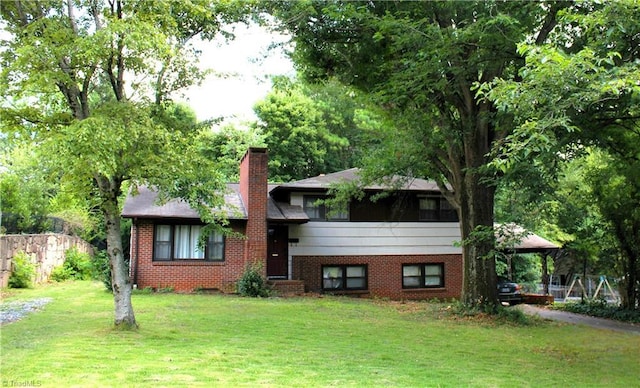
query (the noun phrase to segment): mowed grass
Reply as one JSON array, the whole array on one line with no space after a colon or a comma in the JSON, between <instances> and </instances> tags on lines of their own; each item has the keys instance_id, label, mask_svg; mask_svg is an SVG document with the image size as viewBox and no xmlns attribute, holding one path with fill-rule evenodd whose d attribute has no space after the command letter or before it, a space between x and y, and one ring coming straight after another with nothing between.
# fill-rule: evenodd
<instances>
[{"instance_id":1,"label":"mowed grass","mask_svg":"<svg viewBox=\"0 0 640 388\"><path fill-rule=\"evenodd\" d=\"M136 294L133 301L140 328L137 332L123 332L112 329L113 299L97 282L72 282L49 285L31 290L11 291L5 301L50 297L54 300L41 311L2 327L2 386L25 384L56 387L89 387L262 386L289 387L340 386L369 387L388 386L403 387L468 386L487 387L588 386L625 387L638 386L640 379L640 336L543 321L527 326L500 323L487 319L462 319L443 312L443 304L391 302L328 297L251 299L225 295Z\"/></svg>"}]
</instances>

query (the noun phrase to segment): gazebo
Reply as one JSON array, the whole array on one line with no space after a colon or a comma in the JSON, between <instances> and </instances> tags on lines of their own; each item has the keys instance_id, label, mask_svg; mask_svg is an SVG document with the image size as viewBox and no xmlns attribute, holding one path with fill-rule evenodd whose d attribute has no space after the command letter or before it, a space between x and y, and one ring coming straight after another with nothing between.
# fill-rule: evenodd
<instances>
[{"instance_id":1,"label":"gazebo","mask_svg":"<svg viewBox=\"0 0 640 388\"><path fill-rule=\"evenodd\" d=\"M544 295L549 295L549 285L548 262L548 257L556 258L561 248L557 245L533 233L526 230L520 226L515 224L495 224L496 234L499 245L504 245L500 249L505 253L517 254L530 253L539 253L542 257L542 278Z\"/></svg>"}]
</instances>

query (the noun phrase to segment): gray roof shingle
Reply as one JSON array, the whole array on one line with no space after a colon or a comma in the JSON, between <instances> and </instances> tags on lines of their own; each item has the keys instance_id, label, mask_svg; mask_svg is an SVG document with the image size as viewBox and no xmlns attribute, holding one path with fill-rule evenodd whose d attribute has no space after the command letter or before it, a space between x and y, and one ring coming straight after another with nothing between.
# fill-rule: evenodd
<instances>
[{"instance_id":1,"label":"gray roof shingle","mask_svg":"<svg viewBox=\"0 0 640 388\"><path fill-rule=\"evenodd\" d=\"M190 207L186 201L179 199L172 199L163 204L158 203L158 192L151 189L145 186L139 186L137 195L128 194L123 207L122 216L126 218L155 218L200 219L198 213ZM247 219L246 211L239 192L239 184L228 184L226 193L225 194L226 212L228 219Z\"/></svg>"},{"instance_id":2,"label":"gray roof shingle","mask_svg":"<svg viewBox=\"0 0 640 388\"><path fill-rule=\"evenodd\" d=\"M158 203L158 193L145 186L140 186L137 195L128 194L123 207L122 216L126 218L167 218L196 220L200 219L198 213L189 206L186 201L179 199L173 199L163 204ZM274 222L303 223L309 221L308 217L301 207L280 202L276 202L265 193L267 201L267 219ZM229 220L247 220L247 212L239 191L239 183L229 183L225 195L225 211Z\"/></svg>"},{"instance_id":3,"label":"gray roof shingle","mask_svg":"<svg viewBox=\"0 0 640 388\"><path fill-rule=\"evenodd\" d=\"M352 168L350 169L333 173L309 178L293 182L281 184L274 187L275 190L295 190L293 189L311 190L315 189L322 190L329 189L334 185L340 183L345 183L359 180L359 168ZM440 190L435 182L417 178L406 179L398 176L393 178L392 181L402 183L401 190L412 191L434 191L439 192ZM389 189L389 186L378 184L374 184L363 187L366 190L380 190Z\"/></svg>"}]
</instances>

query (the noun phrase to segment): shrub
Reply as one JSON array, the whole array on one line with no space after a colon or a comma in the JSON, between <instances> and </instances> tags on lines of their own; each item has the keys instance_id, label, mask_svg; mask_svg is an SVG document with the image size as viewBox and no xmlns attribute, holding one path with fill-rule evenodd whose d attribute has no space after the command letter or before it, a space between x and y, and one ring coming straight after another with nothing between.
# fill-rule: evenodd
<instances>
[{"instance_id":1,"label":"shrub","mask_svg":"<svg viewBox=\"0 0 640 388\"><path fill-rule=\"evenodd\" d=\"M12 259L12 271L8 282L9 288L30 288L33 284L33 278L35 275L35 265L30 260L29 256L23 251L19 251Z\"/></svg>"},{"instance_id":2,"label":"shrub","mask_svg":"<svg viewBox=\"0 0 640 388\"><path fill-rule=\"evenodd\" d=\"M93 277L94 279L102 281L104 286L107 291L112 292L112 283L111 270L110 259L106 250L101 250L94 255L92 264L93 268ZM125 263L127 274L129 271L129 259L125 257Z\"/></svg>"},{"instance_id":3,"label":"shrub","mask_svg":"<svg viewBox=\"0 0 640 388\"><path fill-rule=\"evenodd\" d=\"M55 267L51 274L50 278L54 281L59 282L63 282L70 279L72 275L71 271L63 264L62 266Z\"/></svg>"},{"instance_id":4,"label":"shrub","mask_svg":"<svg viewBox=\"0 0 640 388\"><path fill-rule=\"evenodd\" d=\"M101 250L94 255L93 260L94 278L103 282L103 284L108 291L112 292L111 270L109 257L105 250Z\"/></svg>"},{"instance_id":5,"label":"shrub","mask_svg":"<svg viewBox=\"0 0 640 388\"><path fill-rule=\"evenodd\" d=\"M476 306L470 307L458 300L453 300L447 309L450 313L465 319L473 319L500 324L508 324L520 326L527 326L537 323L536 319L529 316L519 309L512 307L505 307L501 305L494 305Z\"/></svg>"},{"instance_id":6,"label":"shrub","mask_svg":"<svg viewBox=\"0 0 640 388\"><path fill-rule=\"evenodd\" d=\"M72 247L65 252L65 260L63 265L54 269L50 277L55 281L62 282L70 279L77 280L87 280L91 278L93 270L91 259L89 254L79 252L76 247Z\"/></svg>"},{"instance_id":7,"label":"shrub","mask_svg":"<svg viewBox=\"0 0 640 388\"><path fill-rule=\"evenodd\" d=\"M259 263L254 263L246 268L243 274L237 283L237 290L241 296L258 297L268 297L271 292L266 283L266 279L262 275L262 265Z\"/></svg>"},{"instance_id":8,"label":"shrub","mask_svg":"<svg viewBox=\"0 0 640 388\"><path fill-rule=\"evenodd\" d=\"M158 287L155 291L158 293L173 293L175 290L176 289L172 286L166 286L162 287Z\"/></svg>"},{"instance_id":9,"label":"shrub","mask_svg":"<svg viewBox=\"0 0 640 388\"><path fill-rule=\"evenodd\" d=\"M66 259L65 260L65 266L69 268L72 273L72 278L76 280L88 280L92 278L93 267L90 254L79 252L75 246L65 252Z\"/></svg>"}]
</instances>

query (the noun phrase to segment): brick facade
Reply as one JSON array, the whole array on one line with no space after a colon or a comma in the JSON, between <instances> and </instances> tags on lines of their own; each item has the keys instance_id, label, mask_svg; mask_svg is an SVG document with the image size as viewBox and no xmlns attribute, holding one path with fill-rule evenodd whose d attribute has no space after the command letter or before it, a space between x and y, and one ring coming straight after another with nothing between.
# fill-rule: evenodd
<instances>
[{"instance_id":1,"label":"brick facade","mask_svg":"<svg viewBox=\"0 0 640 388\"><path fill-rule=\"evenodd\" d=\"M268 189L267 182L268 178L267 174L268 156L265 148L250 148L243 158L240 164L240 193L248 215L246 230L247 242L246 259L247 263L252 263L259 262L263 263L263 269L266 268L267 240L267 201Z\"/></svg>"},{"instance_id":2,"label":"brick facade","mask_svg":"<svg viewBox=\"0 0 640 388\"><path fill-rule=\"evenodd\" d=\"M245 236L225 237L225 258L222 262L198 260L153 261L154 223L167 222L160 218L134 216L131 238L131 280L139 287L165 288L170 287L178 291L192 291L196 289L214 289L226 292L235 292L235 285L249 263L261 262L266 273L268 228L267 205L267 170L268 156L265 148L251 148L240 163L240 196L247 214L247 219L230 220L230 225L234 232ZM439 255L295 256L291 258L292 271L290 280L279 280L273 284L275 288L286 292L299 293L303 291L322 292L322 265L367 265L368 289L363 291L349 291L344 293L367 297L384 297L394 299L440 299L459 298L461 294L463 269L461 254L443 254ZM402 265L411 263L444 263L444 287L428 289L402 289Z\"/></svg>"},{"instance_id":3,"label":"brick facade","mask_svg":"<svg viewBox=\"0 0 640 388\"><path fill-rule=\"evenodd\" d=\"M383 297L400 300L407 299L415 300L460 298L462 286L462 255L395 255L373 256L303 256L293 257L293 270L294 278L304 281L306 290L312 292L322 292L322 265L367 265L368 279L368 289L364 291L343 291L342 294L350 294L368 297ZM412 263L443 263L445 276L443 288L421 289L402 289L402 265Z\"/></svg>"},{"instance_id":4,"label":"brick facade","mask_svg":"<svg viewBox=\"0 0 640 388\"><path fill-rule=\"evenodd\" d=\"M265 148L250 148L240 163L240 192L247 214L247 220L231 220L231 226L234 232L244 235L244 237L225 237L225 261L219 262L196 260L153 261L154 220L135 219L132 226L131 243L131 271L132 281L140 288L150 287L155 288L171 287L177 291L191 291L195 289L216 289L225 292L235 292L235 284L248 265L260 261L266 269L267 237L267 170L268 156Z\"/></svg>"},{"instance_id":5,"label":"brick facade","mask_svg":"<svg viewBox=\"0 0 640 388\"><path fill-rule=\"evenodd\" d=\"M132 227L131 244L132 257L131 266L132 281L141 289L146 287L159 288L171 287L177 291L192 291L196 289L213 289L232 293L235 289L235 283L245 269L245 250L246 240L238 237L225 237L225 260L221 262L208 262L203 260L153 261L153 246L154 224L152 220L137 220ZM232 228L237 232L243 232L244 228L240 225L236 225Z\"/></svg>"}]
</instances>

